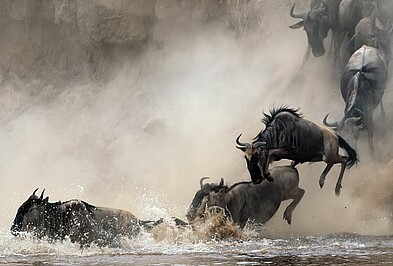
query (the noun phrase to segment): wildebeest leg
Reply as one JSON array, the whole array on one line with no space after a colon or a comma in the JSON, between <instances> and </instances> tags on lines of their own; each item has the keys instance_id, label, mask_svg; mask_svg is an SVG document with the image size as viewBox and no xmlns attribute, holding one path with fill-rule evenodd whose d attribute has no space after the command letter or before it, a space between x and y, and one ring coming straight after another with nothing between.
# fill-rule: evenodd
<instances>
[{"instance_id":1,"label":"wildebeest leg","mask_svg":"<svg viewBox=\"0 0 393 266\"><path fill-rule=\"evenodd\" d=\"M374 155L374 151L373 136L373 122L371 118L369 122L368 120L367 130L368 134L368 139L370 151L370 155L373 159Z\"/></svg>"},{"instance_id":2,"label":"wildebeest leg","mask_svg":"<svg viewBox=\"0 0 393 266\"><path fill-rule=\"evenodd\" d=\"M300 69L303 70L303 68L305 64L308 60L310 56L311 48L311 47L308 43L306 51L304 55Z\"/></svg>"},{"instance_id":3,"label":"wildebeest leg","mask_svg":"<svg viewBox=\"0 0 393 266\"><path fill-rule=\"evenodd\" d=\"M332 131L324 131L324 145L323 160L329 165L333 165L339 163L341 163L341 169L339 177L336 184L335 192L337 196L340 194L341 185L344 172L347 165L348 160L348 156L343 156L339 154L339 147L340 138L343 140L341 137L336 135L336 139L338 136L338 141L329 133ZM356 152L354 156L354 160L356 160ZM347 152L348 154L348 149L343 146ZM328 165L325 170L329 167ZM348 144L345 145L349 146Z\"/></svg>"},{"instance_id":4,"label":"wildebeest leg","mask_svg":"<svg viewBox=\"0 0 393 266\"><path fill-rule=\"evenodd\" d=\"M342 68L341 67L345 66L347 62L341 62L340 53L341 47L343 43L346 31L344 30L340 30L336 29L333 33L334 43L334 59L333 57L334 66L338 67Z\"/></svg>"},{"instance_id":5,"label":"wildebeest leg","mask_svg":"<svg viewBox=\"0 0 393 266\"><path fill-rule=\"evenodd\" d=\"M285 150L281 149L272 149L270 150L269 150L267 158L266 163L263 170L264 177L269 181L272 182L273 180L273 179L270 174L269 170L269 166L274 160L275 162L275 157L281 157L286 155L289 153Z\"/></svg>"},{"instance_id":6,"label":"wildebeest leg","mask_svg":"<svg viewBox=\"0 0 393 266\"><path fill-rule=\"evenodd\" d=\"M330 44L329 53L329 57L333 56L332 55L332 53L334 49L334 39L333 34L331 40Z\"/></svg>"},{"instance_id":7,"label":"wildebeest leg","mask_svg":"<svg viewBox=\"0 0 393 266\"><path fill-rule=\"evenodd\" d=\"M342 181L345 170L347 163L348 157L346 156L342 156L337 153L335 157L332 157L332 155L326 160L324 161L329 165L324 169L326 170L329 166L337 163L341 163L341 170L336 184L335 191L336 196L339 196L340 192L340 190L342 187ZM329 171L330 169L333 166L330 166Z\"/></svg>"},{"instance_id":8,"label":"wildebeest leg","mask_svg":"<svg viewBox=\"0 0 393 266\"><path fill-rule=\"evenodd\" d=\"M298 187L295 188L297 189L292 189L294 190L289 193L284 195L284 196L283 200L292 199L294 200L289 204L285 210L283 215L283 219L287 221L289 225L290 224L291 224L292 215L293 211L298 204L301 200L305 192L305 190Z\"/></svg>"},{"instance_id":9,"label":"wildebeest leg","mask_svg":"<svg viewBox=\"0 0 393 266\"><path fill-rule=\"evenodd\" d=\"M340 51L345 34L345 31L336 29L333 31L334 47L334 66L337 66L339 58ZM346 64L345 62L344 64Z\"/></svg>"},{"instance_id":10,"label":"wildebeest leg","mask_svg":"<svg viewBox=\"0 0 393 266\"><path fill-rule=\"evenodd\" d=\"M345 170L347 164L347 160L343 155L342 159L346 162L342 162L341 164L341 168L339 177L336 184L335 191L336 196L338 196L340 195L340 191L342 187L342 181Z\"/></svg>"},{"instance_id":11,"label":"wildebeest leg","mask_svg":"<svg viewBox=\"0 0 393 266\"><path fill-rule=\"evenodd\" d=\"M382 99L380 104L381 110L381 115L384 122L386 121L386 114L384 109Z\"/></svg>"},{"instance_id":12,"label":"wildebeest leg","mask_svg":"<svg viewBox=\"0 0 393 266\"><path fill-rule=\"evenodd\" d=\"M326 176L331 169L333 165L334 164L327 164L325 168L320 177L319 182L320 188L323 188L326 177Z\"/></svg>"}]
</instances>

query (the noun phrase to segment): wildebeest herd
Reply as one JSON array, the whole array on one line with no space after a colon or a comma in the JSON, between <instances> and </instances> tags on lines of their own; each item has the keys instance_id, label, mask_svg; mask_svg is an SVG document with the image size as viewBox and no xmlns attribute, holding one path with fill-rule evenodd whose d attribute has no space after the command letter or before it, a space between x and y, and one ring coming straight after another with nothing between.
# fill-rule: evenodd
<instances>
[{"instance_id":1,"label":"wildebeest herd","mask_svg":"<svg viewBox=\"0 0 393 266\"><path fill-rule=\"evenodd\" d=\"M302 63L302 70L309 58L310 50L316 58L325 54L324 39L332 32L333 63L339 71L341 95L345 103L344 114L341 120L328 123L328 113L323 120L323 126L303 118L300 110L285 105L271 109L263 118L264 127L251 142L241 142L241 133L236 139L236 147L243 152L251 182L241 182L228 186L222 178L220 183L204 183L205 178L200 179L200 189L196 193L186 215L188 223L175 219L176 225L187 226L203 217L208 208L217 206L223 209L228 217L242 228L248 223L265 223L276 213L282 201L289 199L293 200L284 211L283 218L291 225L293 211L304 195L305 191L299 187L299 174L295 166L302 163L323 161L327 164L319 179L320 188L324 186L325 179L334 164L341 164L341 168L335 189L336 196L340 194L344 172L358 162L357 142L361 131L367 130L370 154L374 155L374 145L373 141L374 129L373 114L376 107L380 106L383 118L386 118L382 101L388 78L388 64L391 58L390 35L392 28L390 17L393 13L393 1L379 0L312 0L309 12L296 13L294 4L289 12L290 16L302 20L289 28L293 29L304 28L308 41L308 47ZM61 240L66 238L84 245L93 242L103 245L111 244L120 236L133 237L142 229L150 229L163 221L142 221L127 211L94 206L81 200L74 200L50 203L44 192L38 197L35 191L19 208L11 228L12 234L17 235L23 232L30 232L39 238L44 237L53 240ZM270 167L273 162L284 159L291 160L291 165ZM340 148L344 150L346 155L339 154Z\"/></svg>"}]
</instances>

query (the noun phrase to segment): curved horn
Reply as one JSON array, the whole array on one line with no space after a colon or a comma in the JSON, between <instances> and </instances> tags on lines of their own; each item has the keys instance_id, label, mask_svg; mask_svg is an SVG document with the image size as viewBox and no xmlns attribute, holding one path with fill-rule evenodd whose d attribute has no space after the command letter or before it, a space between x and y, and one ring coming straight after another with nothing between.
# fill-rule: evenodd
<instances>
[{"instance_id":1,"label":"curved horn","mask_svg":"<svg viewBox=\"0 0 393 266\"><path fill-rule=\"evenodd\" d=\"M242 135L241 133L236 139L236 144L241 147L245 147L249 145L248 143L244 143L240 142L240 138Z\"/></svg>"},{"instance_id":2,"label":"curved horn","mask_svg":"<svg viewBox=\"0 0 393 266\"><path fill-rule=\"evenodd\" d=\"M35 194L39 188L36 188L32 194L33 195L35 196Z\"/></svg>"},{"instance_id":3,"label":"curved horn","mask_svg":"<svg viewBox=\"0 0 393 266\"><path fill-rule=\"evenodd\" d=\"M307 13L303 13L297 14L294 13L294 10L296 3L294 4L293 5L290 11L290 16L294 18L300 18L304 20L307 16Z\"/></svg>"},{"instance_id":4,"label":"curved horn","mask_svg":"<svg viewBox=\"0 0 393 266\"><path fill-rule=\"evenodd\" d=\"M45 188L44 188L40 196L40 200L44 199L43 198L44 192L45 192Z\"/></svg>"},{"instance_id":5,"label":"curved horn","mask_svg":"<svg viewBox=\"0 0 393 266\"><path fill-rule=\"evenodd\" d=\"M339 123L338 122L330 123L327 121L327 117L329 116L329 112L324 118L323 120L323 124L326 126L331 127L339 127Z\"/></svg>"},{"instance_id":6,"label":"curved horn","mask_svg":"<svg viewBox=\"0 0 393 266\"><path fill-rule=\"evenodd\" d=\"M201 189L203 185L203 181L206 179L209 179L211 177L204 177L200 179L200 183Z\"/></svg>"},{"instance_id":7,"label":"curved horn","mask_svg":"<svg viewBox=\"0 0 393 266\"><path fill-rule=\"evenodd\" d=\"M261 133L260 133L252 139L252 144L254 144L260 142L266 142L266 140L265 136Z\"/></svg>"},{"instance_id":8,"label":"curved horn","mask_svg":"<svg viewBox=\"0 0 393 266\"><path fill-rule=\"evenodd\" d=\"M260 137L260 133L258 133L252 140L253 142L259 139Z\"/></svg>"}]
</instances>

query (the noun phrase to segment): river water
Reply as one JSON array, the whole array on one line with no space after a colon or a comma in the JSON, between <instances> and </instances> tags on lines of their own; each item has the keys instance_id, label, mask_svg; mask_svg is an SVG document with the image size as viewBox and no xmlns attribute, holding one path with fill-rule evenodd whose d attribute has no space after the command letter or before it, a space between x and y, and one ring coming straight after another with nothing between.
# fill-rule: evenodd
<instances>
[{"instance_id":1,"label":"river water","mask_svg":"<svg viewBox=\"0 0 393 266\"><path fill-rule=\"evenodd\" d=\"M388 264L393 263L393 238L389 236L371 236L352 234L302 235L292 235L285 237L270 237L264 230L250 227L243 232L237 231L232 228L232 237L224 238L217 238L217 232L213 233L206 228L202 230L180 229L170 225L163 225L160 229L149 233L145 232L132 239L122 239L120 245L116 248L91 246L86 248L81 248L76 244L67 241L52 243L42 240L37 240L30 237L17 238L12 236L8 231L2 231L0 241L0 264L5 265L100 265L238 265L251 265L262 264L277 265L298 264L307 265L336 264L355 265ZM231 228L223 226L227 231Z\"/></svg>"}]
</instances>

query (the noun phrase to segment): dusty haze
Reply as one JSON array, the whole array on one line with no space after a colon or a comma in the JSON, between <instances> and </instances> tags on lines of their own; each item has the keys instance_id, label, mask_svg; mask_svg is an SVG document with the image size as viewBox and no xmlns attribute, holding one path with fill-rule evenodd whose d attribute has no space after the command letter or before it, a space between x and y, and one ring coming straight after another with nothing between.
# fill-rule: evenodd
<instances>
[{"instance_id":1,"label":"dusty haze","mask_svg":"<svg viewBox=\"0 0 393 266\"><path fill-rule=\"evenodd\" d=\"M274 105L285 104L301 108L306 118L319 123L328 111L332 120L341 118L344 106L330 60L326 57L311 60L307 66L304 83L294 81L306 47L306 34L301 30L290 30L287 26L297 21L288 17L292 1L250 1L259 8L254 10L253 16L259 17L257 26L247 28L228 26L228 21L221 20L187 21L183 18L173 21L158 12L158 20L151 22L153 35L135 48L110 43L103 49L88 49L81 45L76 49L64 49L67 43L76 42L75 36L59 36L55 26L35 32L41 24L29 27L28 33L36 42L36 46L25 44L24 23L1 22L10 27L1 42L6 54L1 56L0 133L0 194L1 228L8 231L18 207L36 187L44 188L51 201L79 198L95 205L126 209L143 219L176 216L183 219L202 176L211 176L214 182L222 176L230 183L249 179L242 153L235 148L235 137L243 132L243 140L251 140L262 128L261 115ZM294 213L291 227L282 219L283 207L267 225L269 234L354 232L364 234L391 234L393 174L391 134L393 96L389 85L384 100L388 121L382 122L379 107L375 112L377 135L375 140L378 159L370 160L364 134L360 141L360 164L345 174L341 196L335 197L334 188L339 172L339 165L332 169L322 190L318 187L318 179L325 163L305 164L298 167L301 175L300 186L307 191ZM95 47L90 40L83 40L87 47ZM17 60L12 60L12 54L21 54ZM305 2L296 8L301 9L309 5ZM46 45L53 36L54 43ZM70 17L70 28L75 27ZM68 1L80 5L80 1Z\"/></svg>"}]
</instances>

